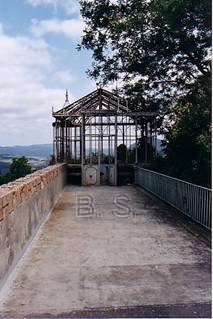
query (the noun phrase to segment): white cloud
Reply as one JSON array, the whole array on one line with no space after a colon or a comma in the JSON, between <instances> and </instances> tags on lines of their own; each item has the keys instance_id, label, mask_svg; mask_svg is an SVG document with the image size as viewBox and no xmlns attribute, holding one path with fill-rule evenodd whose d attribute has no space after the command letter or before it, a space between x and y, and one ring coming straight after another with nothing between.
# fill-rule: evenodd
<instances>
[{"instance_id":1,"label":"white cloud","mask_svg":"<svg viewBox=\"0 0 213 319\"><path fill-rule=\"evenodd\" d=\"M58 71L56 74L56 76L59 80L65 84L69 84L73 81L73 77L69 71Z\"/></svg>"},{"instance_id":2,"label":"white cloud","mask_svg":"<svg viewBox=\"0 0 213 319\"><path fill-rule=\"evenodd\" d=\"M41 37L42 37L46 34L51 33L62 34L74 40L78 40L82 33L82 32L84 25L82 20L79 16L78 18L72 19L63 20L55 19L45 20L39 21L34 19L32 22L31 30L34 36Z\"/></svg>"},{"instance_id":3,"label":"white cloud","mask_svg":"<svg viewBox=\"0 0 213 319\"><path fill-rule=\"evenodd\" d=\"M68 71L59 69L56 65L49 46L44 40L25 37L13 37L6 34L0 24L0 71L0 112L1 116L0 123L0 145L5 145L43 143L52 142L52 134L51 121L52 123L51 110L51 106L59 107L63 105L65 92L63 88L68 87L72 80L72 76ZM56 89L50 86L50 83L54 84L54 80L58 88ZM63 86L66 81L66 87ZM73 100L71 95L70 100Z\"/></svg>"},{"instance_id":4,"label":"white cloud","mask_svg":"<svg viewBox=\"0 0 213 319\"><path fill-rule=\"evenodd\" d=\"M72 14L79 13L80 9L79 2L78 0L26 0L27 2L28 3L36 7L40 5L51 6L53 7L55 13L57 13L58 8L60 8L64 9L67 14Z\"/></svg>"}]
</instances>

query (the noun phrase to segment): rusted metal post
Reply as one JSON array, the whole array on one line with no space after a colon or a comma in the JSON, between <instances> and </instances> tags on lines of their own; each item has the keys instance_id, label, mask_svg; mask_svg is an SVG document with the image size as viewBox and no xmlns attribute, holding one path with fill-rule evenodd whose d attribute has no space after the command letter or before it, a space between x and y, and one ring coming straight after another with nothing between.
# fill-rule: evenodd
<instances>
[{"instance_id":1,"label":"rusted metal post","mask_svg":"<svg viewBox=\"0 0 213 319\"><path fill-rule=\"evenodd\" d=\"M55 134L54 123L52 123L52 134L53 140L52 151L54 157L55 151Z\"/></svg>"},{"instance_id":2,"label":"rusted metal post","mask_svg":"<svg viewBox=\"0 0 213 319\"><path fill-rule=\"evenodd\" d=\"M99 114L98 121L99 126L98 131L98 165L99 171L100 173L101 159L101 125L100 127L101 119Z\"/></svg>"},{"instance_id":3,"label":"rusted metal post","mask_svg":"<svg viewBox=\"0 0 213 319\"><path fill-rule=\"evenodd\" d=\"M85 162L85 116L86 115L82 114L82 118L81 133L81 158L82 172L83 174L83 166Z\"/></svg>"},{"instance_id":4,"label":"rusted metal post","mask_svg":"<svg viewBox=\"0 0 213 319\"><path fill-rule=\"evenodd\" d=\"M57 153L56 158L57 163L59 159L60 157L60 152L59 137L59 127L57 119L56 121L56 155Z\"/></svg>"},{"instance_id":5,"label":"rusted metal post","mask_svg":"<svg viewBox=\"0 0 213 319\"><path fill-rule=\"evenodd\" d=\"M148 132L147 121L145 124L145 161L147 164L148 154Z\"/></svg>"},{"instance_id":6,"label":"rusted metal post","mask_svg":"<svg viewBox=\"0 0 213 319\"><path fill-rule=\"evenodd\" d=\"M117 185L117 137L118 133L117 126L117 112L115 115L115 143L114 148L115 164L115 185Z\"/></svg>"},{"instance_id":7,"label":"rusted metal post","mask_svg":"<svg viewBox=\"0 0 213 319\"><path fill-rule=\"evenodd\" d=\"M74 158L76 160L74 160L76 164L77 157L77 153L76 155L77 152L76 141L77 134L76 136L76 125L74 128Z\"/></svg>"},{"instance_id":8,"label":"rusted metal post","mask_svg":"<svg viewBox=\"0 0 213 319\"><path fill-rule=\"evenodd\" d=\"M136 115L135 122L135 164L139 163L138 162L138 131L137 133L138 129L138 119Z\"/></svg>"},{"instance_id":9,"label":"rusted metal post","mask_svg":"<svg viewBox=\"0 0 213 319\"><path fill-rule=\"evenodd\" d=\"M67 144L68 146L67 139L67 120L65 120L65 160L67 161L68 155L67 151L68 153L68 149Z\"/></svg>"}]
</instances>

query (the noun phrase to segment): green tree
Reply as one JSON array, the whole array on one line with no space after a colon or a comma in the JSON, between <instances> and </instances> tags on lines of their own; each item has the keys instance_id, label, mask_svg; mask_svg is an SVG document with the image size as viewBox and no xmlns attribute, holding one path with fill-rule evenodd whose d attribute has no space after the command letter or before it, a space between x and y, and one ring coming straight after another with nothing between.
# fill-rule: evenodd
<instances>
[{"instance_id":1,"label":"green tree","mask_svg":"<svg viewBox=\"0 0 213 319\"><path fill-rule=\"evenodd\" d=\"M5 182L5 178L3 174L1 172L0 175L0 185L3 185Z\"/></svg>"},{"instance_id":2,"label":"green tree","mask_svg":"<svg viewBox=\"0 0 213 319\"><path fill-rule=\"evenodd\" d=\"M114 1L106 0L98 1L81 0L81 12L86 24L82 41L80 48L90 49L93 53L93 61L92 68L88 72L90 76L96 79L100 79L105 83L122 79L124 93L130 98L132 109L136 105L143 109L156 110L163 109L175 98L187 94L189 89L188 84L192 83L201 75L208 75L210 68L209 50L211 45L211 2L207 0L153 0L149 1L141 0L120 0Z\"/></svg>"},{"instance_id":3,"label":"green tree","mask_svg":"<svg viewBox=\"0 0 213 319\"><path fill-rule=\"evenodd\" d=\"M15 158L14 157L10 166L10 171L11 179L14 180L18 178L26 176L26 175L31 173L32 169L30 163L29 165L28 160L24 155L23 157Z\"/></svg>"},{"instance_id":4,"label":"green tree","mask_svg":"<svg viewBox=\"0 0 213 319\"><path fill-rule=\"evenodd\" d=\"M117 159L122 162L125 162L127 158L127 149L126 145L122 144L120 144L117 148Z\"/></svg>"},{"instance_id":5,"label":"green tree","mask_svg":"<svg viewBox=\"0 0 213 319\"><path fill-rule=\"evenodd\" d=\"M119 0L115 1L109 0L81 0L81 12L86 24L81 44L78 49L86 48L93 51L93 61L92 66L88 73L93 79L99 79L104 83L119 80L123 82L122 91L129 100L129 107L133 109L137 107L143 110L153 110L161 112L164 116L163 131L166 137L165 149L166 159L160 158L151 164L159 170L161 165L165 173L203 185L209 185L210 175L210 125L211 113L210 109L211 103L210 94L211 80L211 0L127 0ZM169 126L165 125L165 118Z\"/></svg>"},{"instance_id":6,"label":"green tree","mask_svg":"<svg viewBox=\"0 0 213 319\"><path fill-rule=\"evenodd\" d=\"M165 133L166 137L166 142L164 143L166 156L165 161L167 172L170 175L201 185L210 187L211 181L211 93L209 83L204 76L196 82L191 89L189 94L178 101L171 109L173 115L175 115L175 124Z\"/></svg>"}]
</instances>

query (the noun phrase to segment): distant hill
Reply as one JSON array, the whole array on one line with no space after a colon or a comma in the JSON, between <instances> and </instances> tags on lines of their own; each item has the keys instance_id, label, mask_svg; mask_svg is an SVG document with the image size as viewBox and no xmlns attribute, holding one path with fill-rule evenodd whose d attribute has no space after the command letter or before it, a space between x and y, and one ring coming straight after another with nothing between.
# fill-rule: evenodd
<instances>
[{"instance_id":1,"label":"distant hill","mask_svg":"<svg viewBox=\"0 0 213 319\"><path fill-rule=\"evenodd\" d=\"M13 146L0 146L0 154L1 158L6 155L10 157L17 156L22 156L31 157L46 158L50 156L53 152L52 144L34 144L36 145L20 146L19 145ZM161 144L161 140L157 139L157 150L159 154L163 155L163 152ZM134 144L132 144L131 147L134 147Z\"/></svg>"},{"instance_id":2,"label":"distant hill","mask_svg":"<svg viewBox=\"0 0 213 319\"><path fill-rule=\"evenodd\" d=\"M13 146L0 146L0 155L19 156L34 157L38 157L45 158L50 156L53 152L52 148L52 144L34 144L36 145L20 146L19 145Z\"/></svg>"}]
</instances>

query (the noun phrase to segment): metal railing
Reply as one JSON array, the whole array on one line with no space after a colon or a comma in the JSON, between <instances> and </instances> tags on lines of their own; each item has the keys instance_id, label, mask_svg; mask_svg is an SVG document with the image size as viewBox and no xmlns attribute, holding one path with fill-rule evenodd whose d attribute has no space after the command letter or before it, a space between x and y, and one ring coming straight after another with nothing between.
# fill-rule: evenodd
<instances>
[{"instance_id":1,"label":"metal railing","mask_svg":"<svg viewBox=\"0 0 213 319\"><path fill-rule=\"evenodd\" d=\"M135 174L135 183L141 186L161 199L174 207L192 219L205 227L210 230L211 228L211 199L212 193L210 189L206 188L193 184L162 174L149 170L137 167Z\"/></svg>"}]
</instances>

